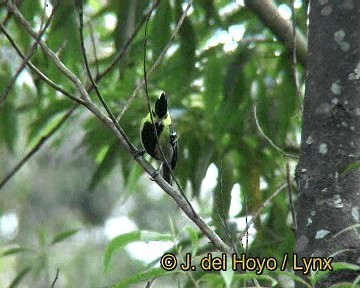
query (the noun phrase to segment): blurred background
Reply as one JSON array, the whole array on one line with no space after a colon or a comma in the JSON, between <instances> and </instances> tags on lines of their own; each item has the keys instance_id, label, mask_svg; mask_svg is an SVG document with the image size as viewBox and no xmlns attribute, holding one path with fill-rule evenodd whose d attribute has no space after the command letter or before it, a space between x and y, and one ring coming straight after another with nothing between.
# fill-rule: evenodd
<instances>
[{"instance_id":1,"label":"blurred background","mask_svg":"<svg viewBox=\"0 0 360 288\"><path fill-rule=\"evenodd\" d=\"M0 107L0 182L4 179L27 153L40 143L39 149L0 190L0 287L50 287L59 268L56 287L107 287L117 283L126 287L133 282L136 287L145 287L146 281L160 275L158 258L169 249L181 259L187 251L198 257L213 249L198 229L120 146L113 135L84 107L72 108L73 102L46 84L30 68L24 68ZM253 256L282 258L284 253L293 251L294 241L286 189L272 200L251 227L246 238L238 239L242 230L262 204L286 179L285 158L262 136L254 116L255 104L259 125L272 141L287 153L299 154L301 119L300 101L295 83L292 54L241 0L196 0L190 7L178 33L160 63L149 77L148 89L153 102L162 90L168 94L170 110L179 138L179 159L175 174L197 212L229 243L233 242ZM84 37L91 68L95 77L102 73L135 32L135 36L118 65L98 81L99 90L115 115L122 115L119 123L134 144L140 149L139 131L141 120L148 113L144 89L133 92L143 79L145 17L152 5L147 0L89 0L84 2ZM64 0L57 7L50 25L43 37L46 43L85 84L89 85L80 48L78 16L74 1ZM146 64L148 71L164 50L189 2L177 0L161 0L152 14L148 27ZM154 287L169 287L169 283L178 283L179 287L239 287L233 272L226 275L196 271L191 277L185 273L171 273L154 281ZM0 96L6 90L22 61L7 39L0 34ZM54 1L14 1L36 32L40 29L55 5ZM33 41L4 5L0 9L0 20L23 53L28 53ZM38 48L31 60L44 74L66 90L77 96L73 86ZM297 28L306 35L307 0L294 2ZM282 17L291 22L292 13L289 1L276 0L275 4ZM287 277L272 275L282 287L292 287ZM299 84L303 83L304 66L297 65ZM61 127L43 142L42 138L61 122ZM100 104L93 92L89 95L100 108ZM288 159L292 174L296 161ZM71 110L71 116L65 121L61 120Z\"/></svg>"}]
</instances>

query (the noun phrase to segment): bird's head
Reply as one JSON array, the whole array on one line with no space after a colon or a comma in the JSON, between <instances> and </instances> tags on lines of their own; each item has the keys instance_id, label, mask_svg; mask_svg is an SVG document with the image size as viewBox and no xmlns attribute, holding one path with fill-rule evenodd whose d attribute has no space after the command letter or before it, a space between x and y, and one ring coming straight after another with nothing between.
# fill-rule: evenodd
<instances>
[{"instance_id":1,"label":"bird's head","mask_svg":"<svg viewBox=\"0 0 360 288\"><path fill-rule=\"evenodd\" d=\"M155 113L157 117L161 119L166 117L164 116L166 116L168 112L168 108L167 97L165 93L161 93L157 100L156 99L155 106Z\"/></svg>"}]
</instances>

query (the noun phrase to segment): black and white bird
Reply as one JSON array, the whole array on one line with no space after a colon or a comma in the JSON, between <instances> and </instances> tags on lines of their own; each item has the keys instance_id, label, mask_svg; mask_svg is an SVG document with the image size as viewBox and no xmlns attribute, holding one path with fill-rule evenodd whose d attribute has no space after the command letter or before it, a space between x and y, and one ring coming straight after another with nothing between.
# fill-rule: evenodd
<instances>
[{"instance_id":1,"label":"black and white bird","mask_svg":"<svg viewBox=\"0 0 360 288\"><path fill-rule=\"evenodd\" d=\"M155 159L161 162L160 168L161 174L166 181L172 186L172 179L170 169L174 170L176 166L178 155L178 147L177 136L174 125L172 123L168 108L168 103L166 94L162 92L157 99L154 108L151 110L153 123L151 119L150 113L143 119L140 132L142 145L148 154ZM160 149L158 144L160 144L161 149Z\"/></svg>"}]
</instances>

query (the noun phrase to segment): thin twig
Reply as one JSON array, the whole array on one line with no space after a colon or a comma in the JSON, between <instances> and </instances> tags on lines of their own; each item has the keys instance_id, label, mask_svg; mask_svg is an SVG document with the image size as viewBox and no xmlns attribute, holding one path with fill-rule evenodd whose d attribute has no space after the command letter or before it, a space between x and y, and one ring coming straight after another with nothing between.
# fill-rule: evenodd
<instances>
[{"instance_id":1,"label":"thin twig","mask_svg":"<svg viewBox=\"0 0 360 288\"><path fill-rule=\"evenodd\" d=\"M55 83L51 80L38 69L31 61L27 61L27 65L45 82L51 87L57 91L58 91L72 100L79 103L80 104L84 104L83 100L74 96L70 93ZM16 43L12 37L7 31L5 27L0 22L0 29L1 31L6 37L18 54L22 59L26 59L26 57L21 51L19 47Z\"/></svg>"},{"instance_id":2,"label":"thin twig","mask_svg":"<svg viewBox=\"0 0 360 288\"><path fill-rule=\"evenodd\" d=\"M229 240L231 245L234 252L239 256L239 253L235 242L232 237L227 224L225 221L226 218L225 213L223 202L223 181L222 183L223 177L223 169L222 162L221 160L220 167L219 188L221 199L220 204L221 216L220 213L217 208L216 211L217 215L220 220L222 225Z\"/></svg>"},{"instance_id":3,"label":"thin twig","mask_svg":"<svg viewBox=\"0 0 360 288\"><path fill-rule=\"evenodd\" d=\"M93 27L91 21L89 21L90 36L91 38L92 48L94 56L95 62L96 71L96 75L95 80L99 75L100 74L99 67L99 61L97 55L96 43L94 33Z\"/></svg>"},{"instance_id":4,"label":"thin twig","mask_svg":"<svg viewBox=\"0 0 360 288\"><path fill-rule=\"evenodd\" d=\"M97 82L110 72L120 61L125 54L128 48L135 38L147 20L149 16L152 12L158 5L160 1L156 1L155 5L151 7L151 8L148 12L144 14L139 24L133 33L123 47L115 57L108 67L96 77L95 81Z\"/></svg>"},{"instance_id":5,"label":"thin twig","mask_svg":"<svg viewBox=\"0 0 360 288\"><path fill-rule=\"evenodd\" d=\"M83 100L72 95L61 87L56 84L51 80L44 75L40 70L29 61L25 64L36 73L40 78L42 80L57 91L70 98L79 104L83 104ZM139 25L132 35L128 40L123 48L120 52L114 59L110 65L100 74L98 74L96 79L99 81L112 70L121 59L139 31L145 21L142 21L141 25ZM18 54L22 59L26 59L24 55L9 33L6 30L4 26L0 22L0 30L2 31ZM15 174L25 163L30 157L28 157L26 161L24 159L20 160L13 170L5 178L1 183L0 189L7 182L12 178ZM47 134L42 137L39 142L34 145L34 148L27 154L32 155L36 152L49 140L51 136L55 135L55 133L51 134L52 135ZM63 121L60 120L58 124L60 128L67 120L69 117ZM91 86L87 90L89 93L95 86Z\"/></svg>"},{"instance_id":6,"label":"thin twig","mask_svg":"<svg viewBox=\"0 0 360 288\"><path fill-rule=\"evenodd\" d=\"M295 209L293 201L291 185L290 174L289 162L287 160L286 163L286 178L288 191L289 199L290 210L291 212L293 223L292 230L295 232L297 229L297 222Z\"/></svg>"},{"instance_id":7,"label":"thin twig","mask_svg":"<svg viewBox=\"0 0 360 288\"><path fill-rule=\"evenodd\" d=\"M67 68L47 45L42 40L39 43L47 57L51 60L62 74L63 74L75 85L83 100L83 105L87 107L103 124L111 130L120 143L123 148L130 153L132 153L132 149L128 145L123 136L116 127L111 119L100 111L90 99L88 93L80 80ZM207 237L217 249L224 252L231 253L231 250L221 239L205 222L202 218L195 214L195 215L182 196L178 191L174 189L161 177L157 177L155 181L178 205L183 211L198 227ZM12 3L8 3L8 8L12 11L14 16L19 22L28 32L33 38L37 34L32 30L31 26L16 7ZM134 157L135 159L149 175L153 175L155 171L154 167L142 157Z\"/></svg>"},{"instance_id":8,"label":"thin twig","mask_svg":"<svg viewBox=\"0 0 360 288\"><path fill-rule=\"evenodd\" d=\"M245 216L245 227L247 227L248 223L248 210L246 194L244 193L242 193L243 197L244 208ZM245 249L242 241L242 237L239 237L240 241L241 244L243 249L244 249L245 253L246 254L248 250L248 245L249 233L247 230L245 233L246 238L245 245Z\"/></svg>"},{"instance_id":9,"label":"thin twig","mask_svg":"<svg viewBox=\"0 0 360 288\"><path fill-rule=\"evenodd\" d=\"M301 100L301 91L300 91L298 75L297 65L296 36L297 31L296 26L296 12L294 4L294 0L290 0L291 4L292 20L292 32L293 36L292 41L292 61L293 59L292 67L294 80L295 84L296 94L298 99L300 111L302 112L303 108Z\"/></svg>"},{"instance_id":10,"label":"thin twig","mask_svg":"<svg viewBox=\"0 0 360 288\"><path fill-rule=\"evenodd\" d=\"M40 39L39 43L44 52L47 56L56 66L62 73L66 77L75 85L79 93L80 93L80 97L84 100L89 101L89 96L84 86L78 77L74 74L68 69L54 52ZM8 9L12 12L14 16L17 20L26 30L35 40L37 35L32 28L30 24L24 17L15 5L10 0L7 4Z\"/></svg>"},{"instance_id":11,"label":"thin twig","mask_svg":"<svg viewBox=\"0 0 360 288\"><path fill-rule=\"evenodd\" d=\"M145 95L146 97L148 110L153 127L156 137L157 145L159 148L161 156L165 163L165 164L169 170L170 173L180 192L186 201L192 211L194 215L194 217L198 217L192 205L186 196L184 191L175 176L165 156L162 148L159 142L158 134L157 131L151 110L150 97L149 98L148 88L146 64L147 40L147 31L148 25L151 15L150 13L145 25L144 44L144 45L143 68L145 88Z\"/></svg>"},{"instance_id":12,"label":"thin twig","mask_svg":"<svg viewBox=\"0 0 360 288\"><path fill-rule=\"evenodd\" d=\"M145 288L150 288L153 282L155 281L156 277L153 278L149 281L147 281Z\"/></svg>"},{"instance_id":13,"label":"thin twig","mask_svg":"<svg viewBox=\"0 0 360 288\"><path fill-rule=\"evenodd\" d=\"M161 62L163 59L166 53L167 52L181 27L186 17L187 13L190 8L192 4L193 0L190 0L187 5L176 26L167 44L149 71L147 71L147 76L149 77L155 70ZM145 80L143 79L144 80L140 81L133 91L132 95L129 97L121 112L119 114L117 118L118 120L122 118L122 117L129 107L134 100L138 92L145 84Z\"/></svg>"},{"instance_id":14,"label":"thin twig","mask_svg":"<svg viewBox=\"0 0 360 288\"><path fill-rule=\"evenodd\" d=\"M256 124L262 136L268 141L270 145L286 157L296 159L298 159L298 156L290 154L287 153L280 148L275 144L274 143L264 132L259 123L257 116L256 109L256 105L254 105L254 116Z\"/></svg>"},{"instance_id":15,"label":"thin twig","mask_svg":"<svg viewBox=\"0 0 360 288\"><path fill-rule=\"evenodd\" d=\"M51 286L51 288L54 288L56 283L58 279L59 273L59 267L56 272L56 274Z\"/></svg>"},{"instance_id":16,"label":"thin twig","mask_svg":"<svg viewBox=\"0 0 360 288\"><path fill-rule=\"evenodd\" d=\"M90 99L89 95L85 87L77 76L70 71L62 62L54 52L42 41L38 42L42 48L42 49L45 54L54 64L62 74L72 82L75 86L83 101L83 105L87 107L94 115L110 129L111 129L126 150L134 155L134 145L126 138L124 138L125 133L118 129L120 127L114 123L114 121L104 114L101 111ZM33 30L30 24L12 2L7 3L8 8L13 14L16 19L27 31L34 39L37 35ZM141 161L137 158L138 162Z\"/></svg>"},{"instance_id":17,"label":"thin twig","mask_svg":"<svg viewBox=\"0 0 360 288\"><path fill-rule=\"evenodd\" d=\"M84 41L83 28L83 1L81 0L75 0L79 2L79 10L80 32L80 38L82 54L84 59L84 62L88 76L96 92L98 98L105 109L108 115L116 128L120 133L130 149L131 149L133 155L137 154L137 150L135 147L128 138L124 131L122 129L119 125L113 114L102 96L98 87L92 76L87 58L86 53L86 49Z\"/></svg>"},{"instance_id":18,"label":"thin twig","mask_svg":"<svg viewBox=\"0 0 360 288\"><path fill-rule=\"evenodd\" d=\"M23 60L21 64L18 68L15 74L9 82L5 88L0 99L0 109L5 103L8 95L16 80L20 74L27 64L27 63L31 57L32 57L35 52L39 42L47 29L55 13L55 11L57 7L55 6L52 10L50 15L45 24L44 28L40 28L39 33L37 38L30 48L28 53L24 59ZM46 8L45 6L44 10L44 12Z\"/></svg>"},{"instance_id":19,"label":"thin twig","mask_svg":"<svg viewBox=\"0 0 360 288\"><path fill-rule=\"evenodd\" d=\"M43 136L41 138L34 146L18 163L7 175L0 183L0 190L25 163L31 158L48 139L57 132L62 125L72 114L79 104L75 103L68 111L57 123L50 131Z\"/></svg>"},{"instance_id":20,"label":"thin twig","mask_svg":"<svg viewBox=\"0 0 360 288\"><path fill-rule=\"evenodd\" d=\"M244 230L240 235L239 238L242 239L248 231L250 227L259 216L266 207L271 204L272 199L276 197L283 189L287 187L287 183L284 183L273 192L270 197L265 200L261 205L261 206L252 217L251 219L246 226Z\"/></svg>"}]
</instances>

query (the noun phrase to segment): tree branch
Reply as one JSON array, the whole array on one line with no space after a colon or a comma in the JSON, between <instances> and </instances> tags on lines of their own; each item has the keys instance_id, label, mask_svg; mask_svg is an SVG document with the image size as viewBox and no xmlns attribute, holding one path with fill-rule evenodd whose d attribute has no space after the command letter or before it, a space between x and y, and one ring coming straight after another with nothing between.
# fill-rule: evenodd
<instances>
[{"instance_id":1,"label":"tree branch","mask_svg":"<svg viewBox=\"0 0 360 288\"><path fill-rule=\"evenodd\" d=\"M79 78L74 74L64 65L56 54L40 39L39 43L44 52L47 56L56 66L76 87L79 93L81 98L88 101L89 97L88 93ZM32 28L30 24L23 16L16 6L10 0L7 4L8 9L11 11L16 19L35 40L36 38L36 32Z\"/></svg>"},{"instance_id":2,"label":"tree branch","mask_svg":"<svg viewBox=\"0 0 360 288\"><path fill-rule=\"evenodd\" d=\"M55 133L50 134L44 135L40 140L28 154L32 155L24 161L24 159L20 160L13 170L1 181L0 189L5 185L28 160L52 137ZM128 40L125 45L122 49L115 57L111 64L101 73L96 76L96 81L100 81L103 77L109 73L123 57L126 51L140 30L145 21L142 20L135 31ZM34 65L29 61L24 61L28 67L34 71L41 79L51 87L57 91L68 97L79 104L83 104L83 100L72 95L61 87L48 78ZM26 58L22 52L9 33L8 33L3 24L0 23L0 29L7 38L20 57L25 60ZM59 128L70 118L68 117L62 121L60 120L58 124ZM89 92L95 87L91 84L87 91ZM146 18L152 10L150 12L144 15L143 19L147 19ZM151 8L154 9L158 3L158 1L155 6Z\"/></svg>"},{"instance_id":3,"label":"tree branch","mask_svg":"<svg viewBox=\"0 0 360 288\"><path fill-rule=\"evenodd\" d=\"M254 222L260 215L265 208L271 203L272 199L276 197L283 189L287 187L287 183L284 183L273 192L270 197L265 200L261 205L261 206L252 217L250 221L247 224L244 230L240 235L239 238L241 239L245 236L248 231L250 227Z\"/></svg>"},{"instance_id":4,"label":"tree branch","mask_svg":"<svg viewBox=\"0 0 360 288\"><path fill-rule=\"evenodd\" d=\"M37 38L30 48L28 53L24 59L23 60L21 64L18 68L15 74L5 88L0 99L0 108L4 105L11 89L15 82L18 77L27 64L27 63L32 56L35 52L39 42L50 24L56 10L57 6L56 6L52 9L51 13L44 26L44 28L40 28L39 34ZM45 6L44 10L44 12L46 8Z\"/></svg>"},{"instance_id":5,"label":"tree branch","mask_svg":"<svg viewBox=\"0 0 360 288\"><path fill-rule=\"evenodd\" d=\"M13 176L40 148L47 140L59 130L63 123L65 123L75 110L77 108L79 104L75 103L69 110L48 133L41 137L41 138L29 152L21 160L0 183L0 191L3 187Z\"/></svg>"},{"instance_id":6,"label":"tree branch","mask_svg":"<svg viewBox=\"0 0 360 288\"><path fill-rule=\"evenodd\" d=\"M27 61L27 66L31 69L45 82L51 87L57 91L68 97L72 100L79 103L79 104L83 104L83 100L76 97L55 83L40 71L31 61ZM27 58L26 57L21 51L19 47L16 43L12 37L7 31L3 24L0 23L0 30L6 37L18 54L23 60Z\"/></svg>"},{"instance_id":7,"label":"tree branch","mask_svg":"<svg viewBox=\"0 0 360 288\"><path fill-rule=\"evenodd\" d=\"M298 159L298 156L290 154L289 154L284 151L273 142L270 137L267 136L264 132L259 123L257 116L256 109L256 104L254 107L254 116L256 124L258 128L258 129L263 137L267 140L270 145L278 151L284 156L289 158Z\"/></svg>"},{"instance_id":8,"label":"tree branch","mask_svg":"<svg viewBox=\"0 0 360 288\"><path fill-rule=\"evenodd\" d=\"M135 147L128 138L124 131L122 129L119 125L110 109L102 96L98 87L92 76L87 58L83 32L83 1L81 0L77 0L79 5L79 19L80 25L79 29L80 34L81 50L84 60L84 62L88 76L96 92L96 94L102 105L105 109L108 115L112 121L116 128L120 133L130 149L133 155L137 154L137 150Z\"/></svg>"},{"instance_id":9,"label":"tree branch","mask_svg":"<svg viewBox=\"0 0 360 288\"><path fill-rule=\"evenodd\" d=\"M49 59L50 58L57 68L72 82L73 82L81 96L83 103L103 124L109 128L118 139L122 147L127 151L133 155L133 149L129 146L121 133L117 128L112 120L100 111L90 99L88 93L80 80L66 67L52 50L42 41L38 42ZM168 195L174 199L174 200L187 216L191 219L213 244L218 249L224 252L231 253L232 249L226 245L214 231L206 224L202 218L193 212L193 211L181 194L170 186L162 177L155 177L155 181ZM10 9L14 16L33 38L35 38L36 34L32 29L30 25L13 3L8 3L8 8ZM134 158L143 168L149 175L154 175L155 170L149 162L144 159L141 155L137 154ZM186 14L185 12L181 18L185 18Z\"/></svg>"},{"instance_id":10,"label":"tree branch","mask_svg":"<svg viewBox=\"0 0 360 288\"><path fill-rule=\"evenodd\" d=\"M286 46L289 51L292 51L293 34L291 22L284 19L280 14L276 6L272 0L244 0L246 6L252 10L260 19L267 27L269 27L276 37ZM296 49L297 57L302 65L306 66L307 45L307 41L301 31L297 30L296 33Z\"/></svg>"},{"instance_id":11,"label":"tree branch","mask_svg":"<svg viewBox=\"0 0 360 288\"><path fill-rule=\"evenodd\" d=\"M147 76L150 76L161 62L163 59L166 53L167 52L181 27L189 9L191 7L193 0L190 0L183 12L167 44L149 71L147 71ZM145 80L143 79L134 89L132 94L128 99L122 110L119 115L118 114L117 120L121 119L123 115L129 107L130 105L134 100L138 92L145 84Z\"/></svg>"}]
</instances>

